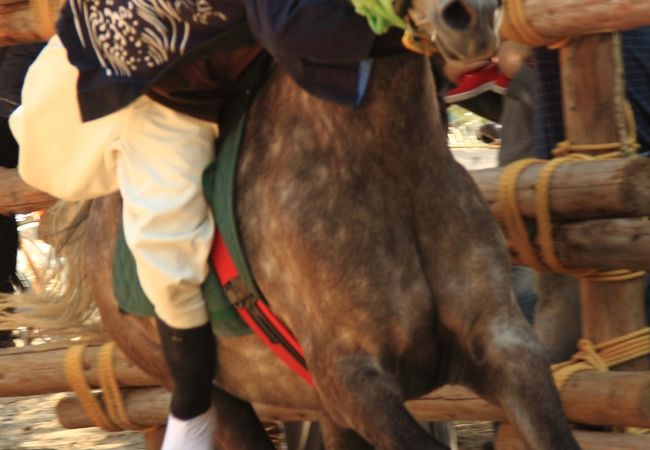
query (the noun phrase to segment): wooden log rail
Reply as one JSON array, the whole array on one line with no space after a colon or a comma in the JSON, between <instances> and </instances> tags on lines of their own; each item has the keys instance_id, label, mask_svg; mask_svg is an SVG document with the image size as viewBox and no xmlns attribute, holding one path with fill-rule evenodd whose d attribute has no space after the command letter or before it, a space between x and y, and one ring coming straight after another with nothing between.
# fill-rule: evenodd
<instances>
[{"instance_id":1,"label":"wooden log rail","mask_svg":"<svg viewBox=\"0 0 650 450\"><path fill-rule=\"evenodd\" d=\"M28 1L20 1L2 0L0 3L0 46L6 46L14 44L42 41L44 39L37 30L33 27L34 19Z\"/></svg>"},{"instance_id":2,"label":"wooden log rail","mask_svg":"<svg viewBox=\"0 0 650 450\"><path fill-rule=\"evenodd\" d=\"M624 30L650 25L650 2L643 0L522 0L524 13L532 29L544 37L555 38ZM507 40L510 36L504 36Z\"/></svg>"},{"instance_id":3,"label":"wooden log rail","mask_svg":"<svg viewBox=\"0 0 650 450\"><path fill-rule=\"evenodd\" d=\"M37 190L26 184L19 176L16 169L9 169L0 167L0 215L27 213L38 210L47 208L56 202L55 198L43 192Z\"/></svg>"},{"instance_id":4,"label":"wooden log rail","mask_svg":"<svg viewBox=\"0 0 650 450\"><path fill-rule=\"evenodd\" d=\"M565 412L570 421L600 425L650 427L650 372L581 372L571 377L561 394ZM406 402L407 408L418 420L427 421L471 420L490 421L506 421L505 412L498 406L487 402L471 391L463 387L448 385L418 399ZM129 417L135 422L145 426L163 424L166 418L169 393L159 386L125 390L124 401ZM293 421L318 421L319 411L288 409L271 405L255 404L255 408L259 416L266 420ZM66 428L80 428L94 426L84 412L76 398L71 396L58 403L57 412L60 421Z\"/></svg>"},{"instance_id":5,"label":"wooden log rail","mask_svg":"<svg viewBox=\"0 0 650 450\"><path fill-rule=\"evenodd\" d=\"M650 372L602 372L588 371L577 373L567 381L561 395L567 417L574 422L618 426L650 427ZM0 351L0 396L5 397L35 395L70 391L65 379L63 367L65 348L44 348L40 351L37 346L24 349L5 349ZM505 420L505 415L501 408L484 400L468 389L457 386L446 386L419 399L407 402L407 406L419 419L429 421L454 420ZM166 415L167 393L148 376L126 359L122 352L118 350L115 357L115 371L119 384L126 388L138 388L129 392L125 400L126 406L135 422L145 425L160 424ZM304 420L317 420L319 414L314 411L297 411L266 405L256 405L261 417L285 421ZM84 357L85 374L90 386L94 388L99 386L97 363L98 346L91 346L86 349ZM66 400L61 408L67 412L63 413L62 422L70 426L91 426L86 419L81 419L76 400ZM165 405L164 410L152 413L160 404Z\"/></svg>"},{"instance_id":6,"label":"wooden log rail","mask_svg":"<svg viewBox=\"0 0 650 450\"><path fill-rule=\"evenodd\" d=\"M563 224L557 224L554 229L555 252L563 266L573 269L585 269L612 270L625 269L650 271L650 221L641 218L637 219L616 219L587 221ZM513 263L521 263L513 253L512 257Z\"/></svg>"},{"instance_id":7,"label":"wooden log rail","mask_svg":"<svg viewBox=\"0 0 650 450\"><path fill-rule=\"evenodd\" d=\"M6 46L15 44L44 41L50 38L54 32L54 24L58 14L58 10L61 0L0 0L0 46Z\"/></svg>"},{"instance_id":8,"label":"wooden log rail","mask_svg":"<svg viewBox=\"0 0 650 450\"><path fill-rule=\"evenodd\" d=\"M167 417L167 406L171 395L161 388L129 389L124 395L126 408L130 418L137 423L146 426L155 426L164 424ZM638 435L622 433L573 431L582 449L587 450L647 450L650 446L650 435ZM57 415L60 422L64 427L73 429L90 427L95 426L86 415L76 399L68 397L61 400L57 406ZM261 405L254 405L256 412L261 418L269 420L278 420L286 422L297 421L317 421L319 415L315 412L283 411L277 408ZM499 429L495 446L495 450L526 450L514 429L508 423L501 423ZM459 414L420 414L423 406L427 406L426 411L436 412L440 405L428 401L428 396L418 401L420 405L415 406L415 402L408 402L406 407L421 420L449 420ZM471 410L462 407L462 411ZM461 418L467 420L466 414ZM495 417L495 415L488 415L485 417ZM449 408L453 409L454 405Z\"/></svg>"},{"instance_id":9,"label":"wooden log rail","mask_svg":"<svg viewBox=\"0 0 650 450\"><path fill-rule=\"evenodd\" d=\"M63 361L67 348L51 348L47 346L28 346L30 347L4 349L0 350L0 397L7 397L37 395L70 391L70 388L65 379ZM159 384L123 356L122 351L116 351L115 370L118 382L121 386L129 387L155 386ZM99 386L99 377L96 363L98 358L99 346L90 346L85 350L83 362L88 383L94 387Z\"/></svg>"},{"instance_id":10,"label":"wooden log rail","mask_svg":"<svg viewBox=\"0 0 650 450\"><path fill-rule=\"evenodd\" d=\"M552 215L556 220L570 221L619 217L638 217L650 215L650 158L633 158L570 162L560 165L553 174L549 195L549 201ZM517 199L522 215L527 218L535 217L536 197L535 186L542 164L534 164L523 171L517 182ZM494 213L498 215L500 206L498 199L499 181L504 168L481 169L469 172Z\"/></svg>"}]
</instances>

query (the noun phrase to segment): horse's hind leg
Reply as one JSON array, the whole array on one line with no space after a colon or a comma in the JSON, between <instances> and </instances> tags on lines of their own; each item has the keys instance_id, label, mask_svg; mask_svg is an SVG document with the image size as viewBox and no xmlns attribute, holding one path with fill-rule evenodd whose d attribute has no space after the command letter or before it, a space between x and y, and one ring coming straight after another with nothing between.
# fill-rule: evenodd
<instances>
[{"instance_id":1,"label":"horse's hind leg","mask_svg":"<svg viewBox=\"0 0 650 450\"><path fill-rule=\"evenodd\" d=\"M217 440L218 448L222 450L276 450L250 403L243 401L216 387L213 390L213 403L216 409L217 419Z\"/></svg>"},{"instance_id":2,"label":"horse's hind leg","mask_svg":"<svg viewBox=\"0 0 650 450\"><path fill-rule=\"evenodd\" d=\"M365 440L354 431L350 429L343 428L338 425L329 418L325 417L322 417L319 422L321 427L321 432L326 450L372 450L374 447Z\"/></svg>"},{"instance_id":3,"label":"horse's hind leg","mask_svg":"<svg viewBox=\"0 0 650 450\"><path fill-rule=\"evenodd\" d=\"M310 366L325 408L333 420L342 428L352 429L378 449L383 450L447 450L449 448L435 441L415 420L406 409L401 391L394 377L382 370L375 358L367 354L352 354L348 352L337 352L331 359L321 357ZM333 355L331 347L326 354ZM328 371L324 367L337 369ZM332 446L337 450L344 447ZM325 353L317 352L320 356Z\"/></svg>"}]
</instances>

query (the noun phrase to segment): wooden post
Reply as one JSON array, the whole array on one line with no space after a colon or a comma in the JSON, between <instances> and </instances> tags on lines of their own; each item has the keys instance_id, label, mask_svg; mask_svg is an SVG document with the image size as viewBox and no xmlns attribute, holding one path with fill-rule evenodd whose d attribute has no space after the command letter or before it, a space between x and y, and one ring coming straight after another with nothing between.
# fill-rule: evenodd
<instances>
[{"instance_id":1,"label":"wooden post","mask_svg":"<svg viewBox=\"0 0 650 450\"><path fill-rule=\"evenodd\" d=\"M560 51L565 129L566 137L572 144L598 144L622 142L628 138L625 117L622 57L619 35L614 33L580 37ZM598 343L645 327L645 320L643 296L645 283L642 277L627 281L609 282L597 282L581 279L582 332L584 337ZM639 369L648 367L643 360L634 364Z\"/></svg>"},{"instance_id":2,"label":"wooden post","mask_svg":"<svg viewBox=\"0 0 650 450\"><path fill-rule=\"evenodd\" d=\"M558 39L563 37L630 29L636 28L650 24L650 2L635 0L524 0L523 5L523 11L527 21L532 29L537 33L545 37ZM508 29L502 29L504 39L512 39L514 36L507 35Z\"/></svg>"}]
</instances>

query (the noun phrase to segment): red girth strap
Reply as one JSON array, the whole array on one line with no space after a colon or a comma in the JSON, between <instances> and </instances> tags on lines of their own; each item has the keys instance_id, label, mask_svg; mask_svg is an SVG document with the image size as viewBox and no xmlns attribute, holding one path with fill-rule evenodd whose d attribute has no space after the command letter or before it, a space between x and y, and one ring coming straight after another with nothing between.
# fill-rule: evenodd
<instances>
[{"instance_id":1,"label":"red girth strap","mask_svg":"<svg viewBox=\"0 0 650 450\"><path fill-rule=\"evenodd\" d=\"M302 348L291 332L271 310L265 301L254 297L252 293L245 285L229 252L221 234L216 232L213 245L211 258L222 288L242 319L265 344L292 370L313 387L313 381L307 367Z\"/></svg>"}]
</instances>

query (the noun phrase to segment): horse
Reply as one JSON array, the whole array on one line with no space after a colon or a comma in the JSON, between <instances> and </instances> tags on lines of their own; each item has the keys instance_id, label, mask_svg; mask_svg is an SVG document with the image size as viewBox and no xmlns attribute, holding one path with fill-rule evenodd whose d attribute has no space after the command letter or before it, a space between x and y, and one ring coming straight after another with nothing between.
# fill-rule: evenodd
<instances>
[{"instance_id":1,"label":"horse","mask_svg":"<svg viewBox=\"0 0 650 450\"><path fill-rule=\"evenodd\" d=\"M288 325L302 346L314 383L313 388L286 368L255 336L218 338L214 401L217 411L219 449L273 449L249 402L320 411L324 443L329 450L447 449L428 434L407 411L403 403L448 383L462 384L502 406L530 450L579 449L569 430L540 345L516 305L511 291L509 257L503 237L482 196L466 171L453 159L446 142L429 59L415 54L399 54L376 59L363 105L355 110L313 97L300 89L284 71L276 67L252 103L236 178L236 211L245 252L258 285L278 317ZM105 328L125 354L159 382L169 388L170 380L157 342L154 321L120 313L112 289L112 267L120 210L119 195L93 200L84 224L84 251L79 269L84 269ZM492 52L497 45L493 25L497 0L415 0L410 7L422 17L430 18L440 49L450 57L482 57Z\"/></svg>"}]
</instances>

